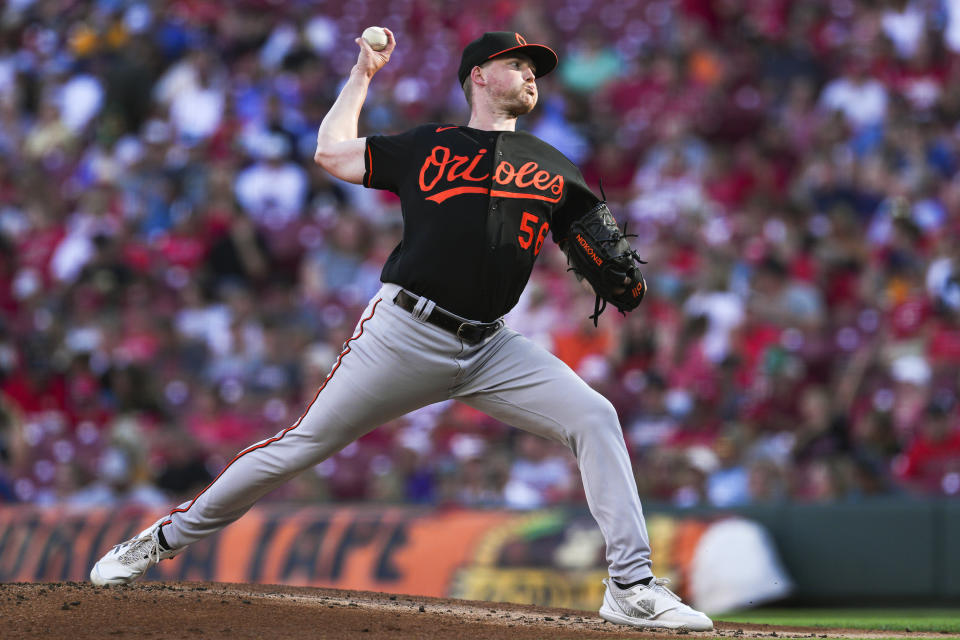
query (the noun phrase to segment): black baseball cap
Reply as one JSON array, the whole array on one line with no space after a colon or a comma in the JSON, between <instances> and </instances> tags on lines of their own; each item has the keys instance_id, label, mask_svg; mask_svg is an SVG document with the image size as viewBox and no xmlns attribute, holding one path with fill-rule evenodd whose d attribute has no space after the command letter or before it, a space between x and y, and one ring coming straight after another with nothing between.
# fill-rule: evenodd
<instances>
[{"instance_id":1,"label":"black baseball cap","mask_svg":"<svg viewBox=\"0 0 960 640\"><path fill-rule=\"evenodd\" d=\"M538 44L530 44L517 32L488 32L470 43L463 50L458 75L461 86L474 67L481 65L491 59L508 54L519 53L528 56L533 62L535 66L535 76L540 77L547 74L557 66L558 60L557 54L547 46Z\"/></svg>"}]
</instances>

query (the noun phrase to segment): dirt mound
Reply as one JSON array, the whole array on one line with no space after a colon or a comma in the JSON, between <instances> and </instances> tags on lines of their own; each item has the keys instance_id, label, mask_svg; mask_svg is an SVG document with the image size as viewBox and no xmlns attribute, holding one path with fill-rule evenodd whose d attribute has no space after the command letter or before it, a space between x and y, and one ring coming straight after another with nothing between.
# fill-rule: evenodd
<instances>
[{"instance_id":1,"label":"dirt mound","mask_svg":"<svg viewBox=\"0 0 960 640\"><path fill-rule=\"evenodd\" d=\"M80 640L109 638L164 639L320 638L327 639L422 639L469 638L505 639L668 638L679 637L676 632L654 631L639 632L603 621L593 612L409 596L285 586L208 583L141 583L131 586L98 588L88 583L0 583L0 627L3 638ZM680 634L685 637L782 638L888 638L892 633L833 630L794 629L768 626L718 623L715 632ZM938 634L898 633L898 637L944 637Z\"/></svg>"}]
</instances>

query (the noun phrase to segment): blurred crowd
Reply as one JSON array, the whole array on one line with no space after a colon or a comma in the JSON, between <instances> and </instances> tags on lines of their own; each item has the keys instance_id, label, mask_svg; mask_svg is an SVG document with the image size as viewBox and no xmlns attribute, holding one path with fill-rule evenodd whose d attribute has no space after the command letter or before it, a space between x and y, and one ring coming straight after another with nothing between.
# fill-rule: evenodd
<instances>
[{"instance_id":1,"label":"blurred crowd","mask_svg":"<svg viewBox=\"0 0 960 640\"><path fill-rule=\"evenodd\" d=\"M641 308L624 319L610 310L592 327L593 294L572 278L557 247L545 248L526 292L507 323L549 348L613 402L620 414L642 498L682 506L849 500L888 494L960 495L960 9L959 0L565 0L468 4L444 0L297 1L9 0L0 10L0 501L91 506L134 502L162 508L193 496L240 448L292 425L313 397L378 284L381 265L400 237L400 211L393 195L335 181L312 164L317 128L357 55L353 39L370 23L394 30L399 48L371 86L359 133L394 133L426 121L462 124L469 115L455 75L462 46L486 30L513 30L559 51L558 72L541 79L541 105L520 125L561 149L606 196L645 259L649 292ZM584 500L571 453L450 401L425 408L375 430L276 492L276 499L397 502L529 508Z\"/></svg>"}]
</instances>

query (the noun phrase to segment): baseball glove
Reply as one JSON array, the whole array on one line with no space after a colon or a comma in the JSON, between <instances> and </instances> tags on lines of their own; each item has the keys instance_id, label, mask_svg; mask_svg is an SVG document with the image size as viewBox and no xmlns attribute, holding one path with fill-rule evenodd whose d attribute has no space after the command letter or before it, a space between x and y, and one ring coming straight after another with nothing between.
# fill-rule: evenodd
<instances>
[{"instance_id":1,"label":"baseball glove","mask_svg":"<svg viewBox=\"0 0 960 640\"><path fill-rule=\"evenodd\" d=\"M610 303L623 314L636 308L642 300L646 289L645 281L637 263L646 264L629 244L625 230L621 232L605 201L600 201L585 214L571 224L565 239L561 246L567 257L569 267L579 279L587 279L597 296L593 315L589 316L597 327L599 317Z\"/></svg>"}]
</instances>

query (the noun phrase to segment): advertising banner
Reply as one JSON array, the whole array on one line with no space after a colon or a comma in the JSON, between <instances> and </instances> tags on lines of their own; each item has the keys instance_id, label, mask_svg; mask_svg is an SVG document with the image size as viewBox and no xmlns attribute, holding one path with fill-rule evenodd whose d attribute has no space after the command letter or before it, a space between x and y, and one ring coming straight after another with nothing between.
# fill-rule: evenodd
<instances>
[{"instance_id":1,"label":"advertising banner","mask_svg":"<svg viewBox=\"0 0 960 640\"><path fill-rule=\"evenodd\" d=\"M530 512L438 510L398 507L335 507L268 505L256 508L218 534L193 545L172 560L162 562L147 573L145 580L284 584L375 591L430 596L451 596L474 600L526 603L593 610L602 597L602 579L607 576L603 541L593 520L586 511L554 509ZM110 546L130 538L155 521L156 515L128 509L94 511L21 507L0 507L0 580L41 582L86 581L90 567ZM707 520L654 515L648 521L657 575L670 578L678 593L689 595L698 544L713 523Z\"/></svg>"}]
</instances>

